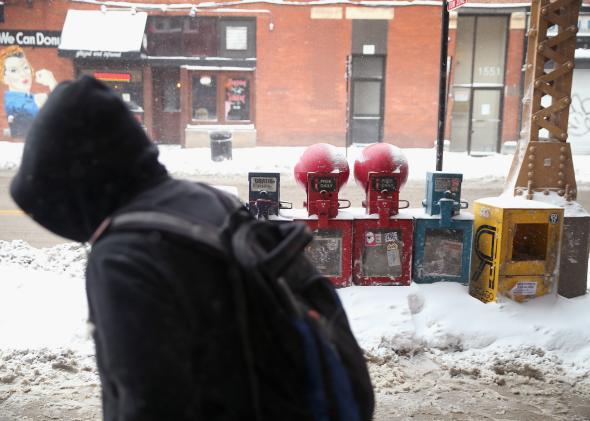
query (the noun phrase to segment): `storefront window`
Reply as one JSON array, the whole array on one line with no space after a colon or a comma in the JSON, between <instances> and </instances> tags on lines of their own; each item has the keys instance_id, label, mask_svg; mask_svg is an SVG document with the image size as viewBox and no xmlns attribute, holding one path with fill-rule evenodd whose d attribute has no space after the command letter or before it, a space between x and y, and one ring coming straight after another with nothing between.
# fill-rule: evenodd
<instances>
[{"instance_id":1,"label":"storefront window","mask_svg":"<svg viewBox=\"0 0 590 421\"><path fill-rule=\"evenodd\" d=\"M211 73L199 72L192 75L192 120L196 123L216 121L221 124L237 122L248 122L252 121L251 108L251 75L245 74Z\"/></svg>"},{"instance_id":2,"label":"storefront window","mask_svg":"<svg viewBox=\"0 0 590 421\"><path fill-rule=\"evenodd\" d=\"M186 19L183 35L183 55L192 56L212 57L218 55L217 17L198 17Z\"/></svg>"},{"instance_id":3,"label":"storefront window","mask_svg":"<svg viewBox=\"0 0 590 421\"><path fill-rule=\"evenodd\" d=\"M147 51L150 55L165 56L181 55L181 43L182 37L183 21L181 17L175 17L153 16L148 21Z\"/></svg>"},{"instance_id":4,"label":"storefront window","mask_svg":"<svg viewBox=\"0 0 590 421\"><path fill-rule=\"evenodd\" d=\"M256 23L255 18L223 18L208 16L187 17L173 16L152 16L148 18L147 33L147 53L152 56L215 57L246 58L256 57L255 46Z\"/></svg>"},{"instance_id":5,"label":"storefront window","mask_svg":"<svg viewBox=\"0 0 590 421\"><path fill-rule=\"evenodd\" d=\"M143 108L143 84L142 71L135 69L128 69L121 67L101 68L86 67L82 68L78 68L78 74L88 75L94 77L107 85L121 96L124 101L130 104L130 108L135 109Z\"/></svg>"},{"instance_id":6,"label":"storefront window","mask_svg":"<svg viewBox=\"0 0 590 421\"><path fill-rule=\"evenodd\" d=\"M202 75L193 76L193 119L197 121L217 121L217 76L204 74Z\"/></svg>"},{"instance_id":7,"label":"storefront window","mask_svg":"<svg viewBox=\"0 0 590 421\"><path fill-rule=\"evenodd\" d=\"M248 44L248 28L245 26L226 26L226 44L225 48L228 50L247 50Z\"/></svg>"},{"instance_id":8,"label":"storefront window","mask_svg":"<svg viewBox=\"0 0 590 421\"><path fill-rule=\"evenodd\" d=\"M256 57L256 45L255 41L256 27L256 23L255 19L247 18L241 18L228 17L220 19L219 24L220 45L219 54L224 57L241 58Z\"/></svg>"},{"instance_id":9,"label":"storefront window","mask_svg":"<svg viewBox=\"0 0 590 421\"><path fill-rule=\"evenodd\" d=\"M249 95L249 81L245 78L229 78L226 80L225 91L225 116L226 120L249 120L249 106L250 102Z\"/></svg>"}]
</instances>

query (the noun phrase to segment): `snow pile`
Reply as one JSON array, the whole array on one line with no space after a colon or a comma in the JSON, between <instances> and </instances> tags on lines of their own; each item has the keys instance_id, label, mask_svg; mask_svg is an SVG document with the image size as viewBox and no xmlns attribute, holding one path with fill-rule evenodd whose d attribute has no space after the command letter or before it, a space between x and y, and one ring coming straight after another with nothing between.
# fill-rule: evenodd
<instances>
[{"instance_id":1,"label":"snow pile","mask_svg":"<svg viewBox=\"0 0 590 421\"><path fill-rule=\"evenodd\" d=\"M473 367L477 367L495 351L500 355L529 355L535 360L541 353L549 359L558 358L569 373L577 374L590 372L590 314L590 295L569 299L558 296L545 296L526 303L517 303L509 300L485 304L469 296L466 286L454 282L392 287L381 286L367 287L355 286L338 290L348 313L355 334L364 349L374 358L387 358L393 355L416 355L427 351L447 355L450 361L453 354L470 355ZM83 274L85 251L83 247L70 243L44 249L35 249L20 241L0 242L0 349L20 349L54 347L88 351L92 347L86 331L87 310Z\"/></svg>"},{"instance_id":2,"label":"snow pile","mask_svg":"<svg viewBox=\"0 0 590 421\"><path fill-rule=\"evenodd\" d=\"M564 208L564 216L569 217L584 217L589 215L587 211L584 209L580 203L572 201L567 201L564 196L560 196L555 192L550 192L546 194L539 192L533 192L533 200L552 204L558 207Z\"/></svg>"},{"instance_id":3,"label":"snow pile","mask_svg":"<svg viewBox=\"0 0 590 421\"><path fill-rule=\"evenodd\" d=\"M23 147L23 143L14 143L10 142L0 141L0 170L12 170L18 168L21 160Z\"/></svg>"},{"instance_id":4,"label":"snow pile","mask_svg":"<svg viewBox=\"0 0 590 421\"><path fill-rule=\"evenodd\" d=\"M39 270L26 269L26 262L20 267L14 264L0 266L1 279L0 294L0 349L26 349L59 348L66 347L91 352L86 323L87 317L87 309L84 280L81 276L74 277L66 274L67 269L63 268L58 272L47 272Z\"/></svg>"},{"instance_id":5,"label":"snow pile","mask_svg":"<svg viewBox=\"0 0 590 421\"><path fill-rule=\"evenodd\" d=\"M376 358L386 358L392 355L415 355L426 352L437 354L440 360L464 370L482 369L487 366L493 372L496 364L506 364L501 361L512 361L514 366L524 367L528 365L542 371L563 370L573 376L587 376L590 372L590 333L587 328L590 318L590 295L569 299L558 296L544 296L522 304L508 300L502 302L485 304L469 296L467 287L459 284L442 282L429 285L414 284L409 287L354 287L338 290L348 312L353 329L363 348Z\"/></svg>"},{"instance_id":6,"label":"snow pile","mask_svg":"<svg viewBox=\"0 0 590 421\"><path fill-rule=\"evenodd\" d=\"M65 243L49 248L39 250L30 246L24 241L19 240L11 241L6 241L0 240L0 265L12 266L13 265L30 270L35 270L48 271L54 274L65 274L69 276L79 278L83 277L86 265L87 248L81 244L75 243Z\"/></svg>"},{"instance_id":7,"label":"snow pile","mask_svg":"<svg viewBox=\"0 0 590 421\"><path fill-rule=\"evenodd\" d=\"M94 345L89 334L87 319L88 311L83 277L86 261L86 251L84 247L74 243L68 243L45 249L36 249L21 241L0 241L0 407L1 419L86 419L83 414L100 414L100 385L94 357Z\"/></svg>"}]
</instances>

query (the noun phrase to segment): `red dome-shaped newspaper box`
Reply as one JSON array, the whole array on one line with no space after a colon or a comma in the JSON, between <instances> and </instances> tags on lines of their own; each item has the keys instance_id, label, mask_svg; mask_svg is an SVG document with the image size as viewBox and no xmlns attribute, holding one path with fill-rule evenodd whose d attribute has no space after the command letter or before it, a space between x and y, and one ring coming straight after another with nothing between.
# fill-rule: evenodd
<instances>
[{"instance_id":1,"label":"red dome-shaped newspaper box","mask_svg":"<svg viewBox=\"0 0 590 421\"><path fill-rule=\"evenodd\" d=\"M379 143L365 147L354 163L354 174L356 182L366 192L366 199L362 202L366 210L365 215L355 215L353 249L353 282L362 285L409 285L411 281L411 268L413 229L413 220L411 216L399 213L400 201L405 205L400 208L408 208L409 202L399 200L400 189L407 181L409 169L407 160L401 149L391 144Z\"/></svg>"},{"instance_id":2,"label":"red dome-shaped newspaper box","mask_svg":"<svg viewBox=\"0 0 590 421\"><path fill-rule=\"evenodd\" d=\"M352 228L353 216L341 210L350 206L350 202L339 198L340 189L347 183L350 173L349 166L345 156L334 145L319 143L308 147L301 156L294 168L294 174L296 181L306 192L305 210L293 210L293 219L305 222L313 232L314 238L306 251L309 257L323 274L330 278L333 284L338 287L347 286L352 283Z\"/></svg>"},{"instance_id":3,"label":"red dome-shaped newspaper box","mask_svg":"<svg viewBox=\"0 0 590 421\"><path fill-rule=\"evenodd\" d=\"M360 157L355 160L354 169L354 176L357 184L367 192L369 178L369 174L373 173L386 175L393 174L399 174L396 177L399 183L397 190L401 189L407 180L409 169L407 160L402 150L394 145L383 143L377 143L364 148Z\"/></svg>"},{"instance_id":4,"label":"red dome-shaped newspaper box","mask_svg":"<svg viewBox=\"0 0 590 421\"><path fill-rule=\"evenodd\" d=\"M294 168L294 175L297 182L307 192L307 199L303 206L307 207L309 215L317 215L320 220L325 216L332 218L337 216L339 207L338 193L348 180L350 172L348 163L344 155L340 153L335 146L323 143L318 143L307 148L302 155Z\"/></svg>"},{"instance_id":5,"label":"red dome-shaped newspaper box","mask_svg":"<svg viewBox=\"0 0 590 421\"><path fill-rule=\"evenodd\" d=\"M341 154L335 146L323 143L318 143L307 148L301 156L294 168L294 175L297 183L307 191L308 185L308 175L318 173L327 174L333 174L337 176L338 185L338 189L342 188L347 183L349 176L349 166L345 156Z\"/></svg>"}]
</instances>

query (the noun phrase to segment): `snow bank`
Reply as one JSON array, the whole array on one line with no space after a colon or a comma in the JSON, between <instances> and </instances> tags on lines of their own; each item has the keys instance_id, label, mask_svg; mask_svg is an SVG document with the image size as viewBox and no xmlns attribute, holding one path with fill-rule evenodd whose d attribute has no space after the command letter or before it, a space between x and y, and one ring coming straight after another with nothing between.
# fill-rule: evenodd
<instances>
[{"instance_id":1,"label":"snow bank","mask_svg":"<svg viewBox=\"0 0 590 421\"><path fill-rule=\"evenodd\" d=\"M488 360L494 352L506 355L516 354L515 350L539 349L558 358L572 374L590 373L590 333L587 328L590 318L590 295L569 299L558 296L545 296L522 304L508 300L502 302L485 304L469 296L466 285L442 282L429 285L414 284L408 287L354 287L338 290L348 312L353 329L362 346L372 354L382 356L394 353L400 355L421 353L428 350L450 354L469 352L478 365Z\"/></svg>"},{"instance_id":2,"label":"snow bank","mask_svg":"<svg viewBox=\"0 0 590 421\"><path fill-rule=\"evenodd\" d=\"M508 301L485 304L469 296L466 286L454 283L437 283L429 285L353 287L338 290L349 316L353 330L362 347L372 356L411 355L427 351L451 355L468 352L473 354L471 360L486 361L491 351L507 355L523 349L539 349L563 362L571 372L577 374L590 372L590 295L569 299L558 296L546 296L524 303ZM17 349L70 349L83 353L92 353L92 344L86 328L87 311L83 274L85 255L84 247L71 243L44 249L35 249L20 241L0 241L0 350Z\"/></svg>"},{"instance_id":3,"label":"snow bank","mask_svg":"<svg viewBox=\"0 0 590 421\"><path fill-rule=\"evenodd\" d=\"M83 279L86 253L81 246L71 243L40 250L32 248L22 241L0 242L0 349L59 348L65 347L92 353L86 326L87 310L85 286Z\"/></svg>"}]
</instances>

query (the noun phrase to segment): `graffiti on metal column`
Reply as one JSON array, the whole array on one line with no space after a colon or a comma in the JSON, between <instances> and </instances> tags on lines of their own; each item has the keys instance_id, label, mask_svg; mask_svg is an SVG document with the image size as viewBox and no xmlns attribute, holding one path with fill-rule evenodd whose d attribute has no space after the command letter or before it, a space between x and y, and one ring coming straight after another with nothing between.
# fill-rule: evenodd
<instances>
[{"instance_id":1,"label":"graffiti on metal column","mask_svg":"<svg viewBox=\"0 0 590 421\"><path fill-rule=\"evenodd\" d=\"M489 266L488 283L488 288L493 289L494 287L494 265L496 233L496 227L488 225L481 225L477 230L475 234L474 248L476 256L479 260L479 263L473 275L473 280L478 280L488 265ZM490 241L491 246L490 248L489 255L481 251L480 244L482 235L487 235L491 236Z\"/></svg>"},{"instance_id":2,"label":"graffiti on metal column","mask_svg":"<svg viewBox=\"0 0 590 421\"><path fill-rule=\"evenodd\" d=\"M572 103L570 108L569 123L568 129L571 136L580 137L590 133L590 97L583 98L578 94L572 94Z\"/></svg>"},{"instance_id":3,"label":"graffiti on metal column","mask_svg":"<svg viewBox=\"0 0 590 421\"><path fill-rule=\"evenodd\" d=\"M19 46L13 45L0 50L0 74L3 82L6 86L4 93L4 109L8 122L11 137L21 137L25 136L33 119L48 97L48 92L32 93L33 83L45 86L49 91L53 90L57 83L53 73L46 69L34 71L23 49Z\"/></svg>"}]
</instances>

